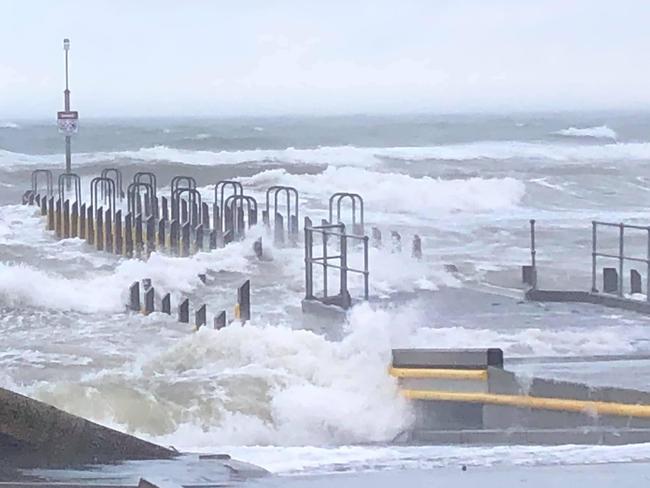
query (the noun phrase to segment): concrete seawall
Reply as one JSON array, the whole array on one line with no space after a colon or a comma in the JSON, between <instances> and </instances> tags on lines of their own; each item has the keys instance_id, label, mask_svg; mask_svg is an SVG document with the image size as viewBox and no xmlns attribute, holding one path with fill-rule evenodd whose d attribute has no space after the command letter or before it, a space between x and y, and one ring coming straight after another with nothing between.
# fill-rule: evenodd
<instances>
[{"instance_id":1,"label":"concrete seawall","mask_svg":"<svg viewBox=\"0 0 650 488\"><path fill-rule=\"evenodd\" d=\"M606 444L650 442L650 392L613 387L594 387L580 383L538 378L519 378L513 373L502 369L503 358L499 350L414 350L393 350L393 365L390 374L398 379L402 395L411 401L416 414L416 421L406 440L410 442L438 444L455 443Z\"/></svg>"},{"instance_id":2,"label":"concrete seawall","mask_svg":"<svg viewBox=\"0 0 650 488\"><path fill-rule=\"evenodd\" d=\"M35 467L71 466L85 464L108 463L125 460L166 459L174 457L177 453L171 450L105 427L68 413L49 405L5 389L0 389L0 460L7 466L24 468Z\"/></svg>"}]
</instances>

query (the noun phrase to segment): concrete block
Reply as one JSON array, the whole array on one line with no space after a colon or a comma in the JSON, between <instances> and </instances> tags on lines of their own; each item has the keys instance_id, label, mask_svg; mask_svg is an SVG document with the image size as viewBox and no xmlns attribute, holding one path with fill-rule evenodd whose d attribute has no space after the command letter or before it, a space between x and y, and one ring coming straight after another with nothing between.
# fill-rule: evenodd
<instances>
[{"instance_id":1,"label":"concrete block","mask_svg":"<svg viewBox=\"0 0 650 488\"><path fill-rule=\"evenodd\" d=\"M195 311L195 325L197 329L201 327L206 325L206 305L204 304Z\"/></svg>"},{"instance_id":2,"label":"concrete block","mask_svg":"<svg viewBox=\"0 0 650 488\"><path fill-rule=\"evenodd\" d=\"M162 313L164 313L168 315L171 315L171 297L170 293L168 293L163 296L162 300L161 309Z\"/></svg>"},{"instance_id":3,"label":"concrete block","mask_svg":"<svg viewBox=\"0 0 650 488\"><path fill-rule=\"evenodd\" d=\"M642 281L640 273L636 269L632 269L630 272L630 292L634 294L636 293L640 294L643 293L642 285Z\"/></svg>"},{"instance_id":4,"label":"concrete block","mask_svg":"<svg viewBox=\"0 0 650 488\"><path fill-rule=\"evenodd\" d=\"M130 286L129 291L129 310L137 312L141 311L140 310L140 283L136 281Z\"/></svg>"},{"instance_id":5,"label":"concrete block","mask_svg":"<svg viewBox=\"0 0 650 488\"><path fill-rule=\"evenodd\" d=\"M146 316L154 312L154 287L148 287L144 294L144 306L143 312Z\"/></svg>"},{"instance_id":6,"label":"concrete block","mask_svg":"<svg viewBox=\"0 0 650 488\"><path fill-rule=\"evenodd\" d=\"M450 379L428 378L399 378L399 385L401 389L426 390L432 390L458 392L479 392L488 393L488 381L459 379L458 380Z\"/></svg>"},{"instance_id":7,"label":"concrete block","mask_svg":"<svg viewBox=\"0 0 650 488\"><path fill-rule=\"evenodd\" d=\"M189 299L184 299L179 306L178 313L178 321L182 323L189 323Z\"/></svg>"},{"instance_id":8,"label":"concrete block","mask_svg":"<svg viewBox=\"0 0 650 488\"><path fill-rule=\"evenodd\" d=\"M482 410L483 406L479 404L445 401L413 400L412 404L415 415L414 429L433 430L462 429L483 428Z\"/></svg>"},{"instance_id":9,"label":"concrete block","mask_svg":"<svg viewBox=\"0 0 650 488\"><path fill-rule=\"evenodd\" d=\"M527 285L532 286L536 286L536 269L531 265L523 265L522 268L522 282Z\"/></svg>"},{"instance_id":10,"label":"concrete block","mask_svg":"<svg viewBox=\"0 0 650 488\"><path fill-rule=\"evenodd\" d=\"M618 289L618 272L616 268L607 267L603 269L603 293L617 293Z\"/></svg>"},{"instance_id":11,"label":"concrete block","mask_svg":"<svg viewBox=\"0 0 650 488\"><path fill-rule=\"evenodd\" d=\"M218 315L214 317L214 329L218 330L224 328L226 325L226 311L222 310Z\"/></svg>"},{"instance_id":12,"label":"concrete block","mask_svg":"<svg viewBox=\"0 0 650 488\"><path fill-rule=\"evenodd\" d=\"M394 367L413 368L439 368L462 369L485 369L489 366L503 368L503 353L501 349L489 348L491 349L392 349L392 364Z\"/></svg>"},{"instance_id":13,"label":"concrete block","mask_svg":"<svg viewBox=\"0 0 650 488\"><path fill-rule=\"evenodd\" d=\"M246 322L250 320L251 316L250 288L250 280L246 280L237 290L237 301L239 313L239 318L242 322Z\"/></svg>"}]
</instances>

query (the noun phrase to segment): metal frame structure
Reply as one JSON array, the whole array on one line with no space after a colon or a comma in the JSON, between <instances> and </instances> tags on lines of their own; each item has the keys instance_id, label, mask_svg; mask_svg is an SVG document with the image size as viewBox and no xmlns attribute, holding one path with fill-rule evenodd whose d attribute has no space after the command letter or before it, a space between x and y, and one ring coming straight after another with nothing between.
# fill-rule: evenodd
<instances>
[{"instance_id":1,"label":"metal frame structure","mask_svg":"<svg viewBox=\"0 0 650 488\"><path fill-rule=\"evenodd\" d=\"M133 183L148 183L151 187L153 191L153 197L156 198L157 196L157 182L156 175L151 172L136 172L133 178ZM141 181L146 177L147 181Z\"/></svg>"},{"instance_id":2,"label":"metal frame structure","mask_svg":"<svg viewBox=\"0 0 650 488\"><path fill-rule=\"evenodd\" d=\"M285 193L286 197L286 218L287 234L289 238L293 235L298 234L298 229L292 225L292 215L295 219L295 222L299 222L299 192L295 187L278 185L274 185L267 189L265 198L266 202L265 224L269 226L271 221L270 204L270 196L272 192L274 196L273 220L275 225L278 213L278 198L280 193ZM294 215L291 210L292 197L293 195L294 207Z\"/></svg>"},{"instance_id":3,"label":"metal frame structure","mask_svg":"<svg viewBox=\"0 0 650 488\"><path fill-rule=\"evenodd\" d=\"M144 188L146 191L145 196L148 197L149 209L146 204L144 207L145 215L153 215L153 207L154 203L153 194L153 190L150 184L142 182L132 182L127 188L127 204L128 212L134 215L137 213L136 196L139 202L141 197L140 188ZM147 200L145 197L145 204Z\"/></svg>"},{"instance_id":4,"label":"metal frame structure","mask_svg":"<svg viewBox=\"0 0 650 488\"><path fill-rule=\"evenodd\" d=\"M233 194L227 198L223 207L228 210L229 223L226 219L226 212L222 212L222 217L225 222L225 230L232 230L233 236L239 239L243 239L245 235L245 231L246 227L250 228L257 223L258 207L257 201L251 196L240 194ZM244 222L244 215L243 211L244 205L244 201L247 207L246 222ZM240 209L242 212L240 218Z\"/></svg>"},{"instance_id":5,"label":"metal frame structure","mask_svg":"<svg viewBox=\"0 0 650 488\"><path fill-rule=\"evenodd\" d=\"M360 194L355 193L337 192L332 195L329 200L329 222L333 224L333 211L334 201L336 201L337 214L336 215L336 222L341 222L341 204L344 199L349 198L352 203L352 231L358 235L364 235L364 201ZM359 206L360 222L357 224L356 215L356 207L358 201Z\"/></svg>"},{"instance_id":6,"label":"metal frame structure","mask_svg":"<svg viewBox=\"0 0 650 488\"><path fill-rule=\"evenodd\" d=\"M99 203L100 196L104 203L108 203L112 218L115 216L116 204L116 184L113 179L101 176L100 177L96 177L91 180L90 188L91 198L91 206L96 210L100 208Z\"/></svg>"},{"instance_id":7,"label":"metal frame structure","mask_svg":"<svg viewBox=\"0 0 650 488\"><path fill-rule=\"evenodd\" d=\"M53 175L51 170L41 169L37 169L32 172L31 177L32 187L32 191L34 195L39 194L38 187L38 176L42 174L46 176L46 188L48 197L53 195Z\"/></svg>"},{"instance_id":8,"label":"metal frame structure","mask_svg":"<svg viewBox=\"0 0 650 488\"><path fill-rule=\"evenodd\" d=\"M58 188L59 198L61 202L65 201L66 189L70 189L70 182L74 182L74 186L75 200L81 206L81 180L79 176L75 173L61 173L58 178Z\"/></svg>"},{"instance_id":9,"label":"metal frame structure","mask_svg":"<svg viewBox=\"0 0 650 488\"><path fill-rule=\"evenodd\" d=\"M112 179L115 183L115 187L117 196L121 201L125 196L123 188L123 179L121 171L117 168L104 168L101 173L102 178L108 178ZM105 198L105 187L106 186L102 185L101 189L102 197ZM115 178L111 178L109 174L113 174Z\"/></svg>"},{"instance_id":10,"label":"metal frame structure","mask_svg":"<svg viewBox=\"0 0 650 488\"><path fill-rule=\"evenodd\" d=\"M183 193L188 193L188 201L189 205L188 212L190 222L197 222L201 223L203 219L203 211L202 200L200 192L194 188L177 188L172 195L172 204L176 218L180 220L180 207ZM197 215L193 219L193 212L196 207Z\"/></svg>"},{"instance_id":11,"label":"metal frame structure","mask_svg":"<svg viewBox=\"0 0 650 488\"><path fill-rule=\"evenodd\" d=\"M624 264L626 261L631 262L644 263L646 266L646 289L647 301L650 302L650 226L642 226L629 224L592 221L592 292L598 292L596 285L597 279L597 263L598 257L618 260L618 284L617 295L623 297L623 286ZM642 258L627 256L625 254L625 229L642 231L646 233L646 257ZM619 250L618 254L611 254L598 252L598 226L599 227L618 228L618 232Z\"/></svg>"},{"instance_id":12,"label":"metal frame structure","mask_svg":"<svg viewBox=\"0 0 650 488\"><path fill-rule=\"evenodd\" d=\"M305 244L305 300L317 300L329 305L337 305L345 309L351 307L351 300L348 289L348 273L358 273L364 276L364 287L363 300L369 300L368 237L346 234L345 224L341 223L314 226L310 218L306 216L304 222ZM363 243L364 264L363 269L356 269L348 266L348 239L360 241ZM323 296L319 297L314 294L313 283L313 265L323 266ZM329 295L328 286L328 268L339 269L339 293L333 296ZM322 256L314 257L313 253L314 233L322 235ZM339 254L328 255L327 245L330 238L339 239Z\"/></svg>"},{"instance_id":13,"label":"metal frame structure","mask_svg":"<svg viewBox=\"0 0 650 488\"><path fill-rule=\"evenodd\" d=\"M243 187L240 182L228 180L221 180L215 184L214 193L214 201L219 203L219 231L224 232L226 231L225 206L225 191L226 187L232 187L232 194L229 196L243 195Z\"/></svg>"}]
</instances>

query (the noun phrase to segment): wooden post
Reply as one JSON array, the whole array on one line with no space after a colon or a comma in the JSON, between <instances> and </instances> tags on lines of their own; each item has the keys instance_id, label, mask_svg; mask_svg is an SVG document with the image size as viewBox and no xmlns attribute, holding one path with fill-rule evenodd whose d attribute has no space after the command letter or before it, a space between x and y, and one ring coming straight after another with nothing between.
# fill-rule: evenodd
<instances>
[{"instance_id":1,"label":"wooden post","mask_svg":"<svg viewBox=\"0 0 650 488\"><path fill-rule=\"evenodd\" d=\"M66 199L63 204L63 215L62 213L63 221L63 238L70 238L70 203L68 199Z\"/></svg>"},{"instance_id":2,"label":"wooden post","mask_svg":"<svg viewBox=\"0 0 650 488\"><path fill-rule=\"evenodd\" d=\"M79 209L79 202L75 201L71 208L70 225L70 237L78 237L78 231Z\"/></svg>"},{"instance_id":3,"label":"wooden post","mask_svg":"<svg viewBox=\"0 0 650 488\"><path fill-rule=\"evenodd\" d=\"M165 218L158 220L158 235L157 244L159 249L164 250L166 245L165 230L166 232L166 220Z\"/></svg>"},{"instance_id":4,"label":"wooden post","mask_svg":"<svg viewBox=\"0 0 650 488\"><path fill-rule=\"evenodd\" d=\"M170 224L169 240L169 244L168 248L171 253L175 255L179 255L179 222L176 220L172 220Z\"/></svg>"},{"instance_id":5,"label":"wooden post","mask_svg":"<svg viewBox=\"0 0 650 488\"><path fill-rule=\"evenodd\" d=\"M123 239L122 216L122 211L118 210L115 215L114 228L114 233L113 252L118 255L123 255Z\"/></svg>"},{"instance_id":6,"label":"wooden post","mask_svg":"<svg viewBox=\"0 0 650 488\"><path fill-rule=\"evenodd\" d=\"M203 228L202 224L201 224L196 227L195 231L195 235L194 252L199 252L203 250Z\"/></svg>"},{"instance_id":7,"label":"wooden post","mask_svg":"<svg viewBox=\"0 0 650 488\"><path fill-rule=\"evenodd\" d=\"M78 231L78 236L82 239L86 239L87 235L86 234L86 220L87 214L86 207L85 203L81 205L79 210Z\"/></svg>"},{"instance_id":8,"label":"wooden post","mask_svg":"<svg viewBox=\"0 0 650 488\"><path fill-rule=\"evenodd\" d=\"M55 206L53 197L50 197L47 205L48 211L47 218L48 216L48 224L47 229L52 231L55 230L55 210L54 206Z\"/></svg>"},{"instance_id":9,"label":"wooden post","mask_svg":"<svg viewBox=\"0 0 650 488\"><path fill-rule=\"evenodd\" d=\"M94 238L96 249L100 251L104 249L104 238L103 240L104 228L103 220L104 215L103 208L101 207L96 210L95 229L95 238Z\"/></svg>"},{"instance_id":10,"label":"wooden post","mask_svg":"<svg viewBox=\"0 0 650 488\"><path fill-rule=\"evenodd\" d=\"M219 330L225 327L226 325L226 312L227 311L223 310L215 317L214 318L214 329Z\"/></svg>"},{"instance_id":11,"label":"wooden post","mask_svg":"<svg viewBox=\"0 0 650 488\"><path fill-rule=\"evenodd\" d=\"M143 236L142 215L138 214L135 218L134 229L134 233L135 235L134 240L134 244L135 252L137 257L141 257L143 252L144 243L143 240Z\"/></svg>"},{"instance_id":12,"label":"wooden post","mask_svg":"<svg viewBox=\"0 0 650 488\"><path fill-rule=\"evenodd\" d=\"M146 223L146 250L147 256L156 250L156 232L155 217L152 215L147 218Z\"/></svg>"},{"instance_id":13,"label":"wooden post","mask_svg":"<svg viewBox=\"0 0 650 488\"><path fill-rule=\"evenodd\" d=\"M126 213L124 221L124 231L123 240L124 244L123 253L124 256L129 258L133 256L133 234L132 213Z\"/></svg>"},{"instance_id":14,"label":"wooden post","mask_svg":"<svg viewBox=\"0 0 650 488\"><path fill-rule=\"evenodd\" d=\"M250 305L250 280L247 280L238 288L237 293L237 301L239 313L239 318L243 324L249 320L251 316Z\"/></svg>"},{"instance_id":15,"label":"wooden post","mask_svg":"<svg viewBox=\"0 0 650 488\"><path fill-rule=\"evenodd\" d=\"M167 198L163 196L161 199L162 215L162 219L166 221L169 219L168 206L168 202Z\"/></svg>"},{"instance_id":16,"label":"wooden post","mask_svg":"<svg viewBox=\"0 0 650 488\"><path fill-rule=\"evenodd\" d=\"M154 288L151 286L145 290L144 297L144 307L143 311L144 315L148 315L154 311Z\"/></svg>"},{"instance_id":17,"label":"wooden post","mask_svg":"<svg viewBox=\"0 0 650 488\"><path fill-rule=\"evenodd\" d=\"M182 257L186 257L189 256L190 250L190 223L186 222L181 229L181 238L179 255Z\"/></svg>"},{"instance_id":18,"label":"wooden post","mask_svg":"<svg viewBox=\"0 0 650 488\"><path fill-rule=\"evenodd\" d=\"M112 210L107 208L104 215L104 250L110 253L114 252L113 251L113 246L114 238L113 233Z\"/></svg>"},{"instance_id":19,"label":"wooden post","mask_svg":"<svg viewBox=\"0 0 650 488\"><path fill-rule=\"evenodd\" d=\"M195 326L197 330L201 327L206 325L206 306L204 303L199 309L195 311Z\"/></svg>"},{"instance_id":20,"label":"wooden post","mask_svg":"<svg viewBox=\"0 0 650 488\"><path fill-rule=\"evenodd\" d=\"M189 299L186 298L180 305L178 311L178 321L182 323L189 323Z\"/></svg>"},{"instance_id":21,"label":"wooden post","mask_svg":"<svg viewBox=\"0 0 650 488\"><path fill-rule=\"evenodd\" d=\"M48 207L47 202L48 204L48 200L46 196L43 196L41 200L41 205L40 203L41 211L41 215L43 216L47 216L47 211Z\"/></svg>"},{"instance_id":22,"label":"wooden post","mask_svg":"<svg viewBox=\"0 0 650 488\"><path fill-rule=\"evenodd\" d=\"M60 199L57 199L56 203L55 218L55 233L58 239L62 237L62 203Z\"/></svg>"},{"instance_id":23,"label":"wooden post","mask_svg":"<svg viewBox=\"0 0 650 488\"><path fill-rule=\"evenodd\" d=\"M136 281L130 286L129 291L129 309L132 311L140 312L140 285L138 281Z\"/></svg>"},{"instance_id":24,"label":"wooden post","mask_svg":"<svg viewBox=\"0 0 650 488\"><path fill-rule=\"evenodd\" d=\"M171 315L171 295L172 294L168 293L162 298L162 306L161 308L163 313L170 315Z\"/></svg>"},{"instance_id":25,"label":"wooden post","mask_svg":"<svg viewBox=\"0 0 650 488\"><path fill-rule=\"evenodd\" d=\"M209 232L210 228L210 221L209 206L206 202L202 202L202 222L203 228L205 232Z\"/></svg>"},{"instance_id":26,"label":"wooden post","mask_svg":"<svg viewBox=\"0 0 650 488\"><path fill-rule=\"evenodd\" d=\"M87 207L86 231L85 231L87 243L94 246L94 210L92 205Z\"/></svg>"}]
</instances>

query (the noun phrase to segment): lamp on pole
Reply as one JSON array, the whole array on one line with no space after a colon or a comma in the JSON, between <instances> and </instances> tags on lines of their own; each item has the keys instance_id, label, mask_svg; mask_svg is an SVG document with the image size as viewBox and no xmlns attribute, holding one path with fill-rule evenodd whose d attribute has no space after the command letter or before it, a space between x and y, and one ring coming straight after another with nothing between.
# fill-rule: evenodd
<instances>
[{"instance_id":1,"label":"lamp on pole","mask_svg":"<svg viewBox=\"0 0 650 488\"><path fill-rule=\"evenodd\" d=\"M65 145L66 173L71 173L71 136L76 133L78 129L78 112L70 110L69 70L69 61L70 39L63 39L63 44L65 55L65 80L64 103L64 111L57 113L57 119L59 131L65 135ZM70 180L67 178L67 186L69 189Z\"/></svg>"}]
</instances>

